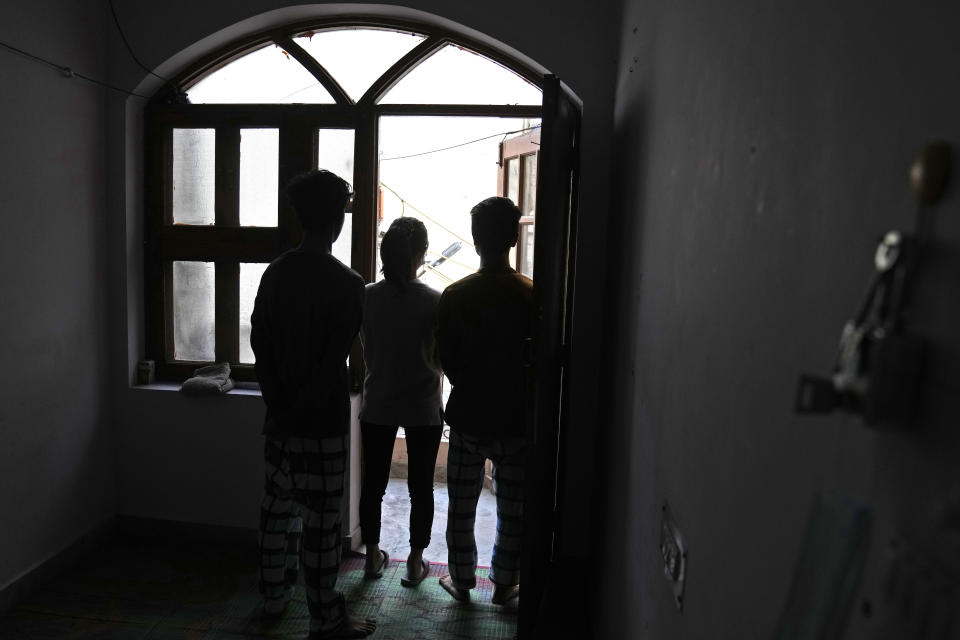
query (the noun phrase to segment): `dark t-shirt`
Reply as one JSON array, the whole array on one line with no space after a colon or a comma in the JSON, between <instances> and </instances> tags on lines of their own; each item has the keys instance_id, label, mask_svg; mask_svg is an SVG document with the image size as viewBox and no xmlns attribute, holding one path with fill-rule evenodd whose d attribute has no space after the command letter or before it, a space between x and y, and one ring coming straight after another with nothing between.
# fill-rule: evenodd
<instances>
[{"instance_id":1,"label":"dark t-shirt","mask_svg":"<svg viewBox=\"0 0 960 640\"><path fill-rule=\"evenodd\" d=\"M463 433L486 440L524 437L526 416L524 360L527 339L531 337L534 307L532 280L511 269L497 270L482 270L464 278L445 289L439 303L437 338L442 366L453 387L445 411L445 419L453 428Z\"/></svg>"},{"instance_id":2,"label":"dark t-shirt","mask_svg":"<svg viewBox=\"0 0 960 640\"><path fill-rule=\"evenodd\" d=\"M345 361L361 323L364 284L361 276L329 254L295 249L285 253L272 262L261 279L252 316L251 345L256 356L255 370L267 408L264 434L273 437L296 436L317 438L344 434L348 431L350 415L349 383Z\"/></svg>"}]
</instances>

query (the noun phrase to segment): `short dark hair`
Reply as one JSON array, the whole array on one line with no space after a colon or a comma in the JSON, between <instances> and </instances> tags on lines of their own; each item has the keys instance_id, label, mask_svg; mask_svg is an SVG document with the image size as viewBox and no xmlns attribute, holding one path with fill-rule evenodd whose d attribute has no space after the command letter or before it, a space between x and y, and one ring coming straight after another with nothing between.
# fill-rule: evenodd
<instances>
[{"instance_id":1,"label":"short dark hair","mask_svg":"<svg viewBox=\"0 0 960 640\"><path fill-rule=\"evenodd\" d=\"M509 198L501 197L491 197L482 201L473 207L470 212L472 220L471 224L474 241L477 247L485 251L503 251L508 249L517 242L518 234L518 226L521 215L519 208Z\"/></svg>"},{"instance_id":2,"label":"short dark hair","mask_svg":"<svg viewBox=\"0 0 960 640\"><path fill-rule=\"evenodd\" d=\"M342 227L345 209L352 195L350 185L344 180L332 172L320 168L296 175L291 179L286 188L287 197L296 213L303 231L314 232L330 231Z\"/></svg>"}]
</instances>

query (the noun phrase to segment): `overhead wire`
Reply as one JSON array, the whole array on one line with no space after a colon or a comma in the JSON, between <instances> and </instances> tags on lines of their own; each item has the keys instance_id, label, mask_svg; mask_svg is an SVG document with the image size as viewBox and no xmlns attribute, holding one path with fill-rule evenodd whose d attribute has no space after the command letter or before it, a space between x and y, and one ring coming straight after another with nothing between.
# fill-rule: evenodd
<instances>
[{"instance_id":1,"label":"overhead wire","mask_svg":"<svg viewBox=\"0 0 960 640\"><path fill-rule=\"evenodd\" d=\"M278 99L277 102L281 102L297 94L307 90L315 87L321 84L320 82L314 82L314 83L296 90Z\"/></svg>"},{"instance_id":2,"label":"overhead wire","mask_svg":"<svg viewBox=\"0 0 960 640\"><path fill-rule=\"evenodd\" d=\"M0 46L8 50L45 65L59 71L64 77L71 78L78 78L96 85L131 96L146 99L150 97L124 89L74 70L70 67L62 65L45 58L4 42L0 42Z\"/></svg>"},{"instance_id":3,"label":"overhead wire","mask_svg":"<svg viewBox=\"0 0 960 640\"><path fill-rule=\"evenodd\" d=\"M427 250L426 253L430 255L445 258L442 264L448 262L462 267L471 271L475 271L477 267L472 267L463 263L453 259L453 258L444 256L440 253L433 251Z\"/></svg>"},{"instance_id":4,"label":"overhead wire","mask_svg":"<svg viewBox=\"0 0 960 640\"><path fill-rule=\"evenodd\" d=\"M456 281L440 271L435 267L428 265L424 265L424 272L418 277L421 277L429 272L434 274L438 276L449 284L451 284Z\"/></svg>"},{"instance_id":5,"label":"overhead wire","mask_svg":"<svg viewBox=\"0 0 960 640\"><path fill-rule=\"evenodd\" d=\"M381 181L380 186L386 189L399 199L404 207L408 206L413 210L420 214L421 216L439 226L446 231L469 246L474 247L474 243L455 232L442 223L425 213L405 199L393 189Z\"/></svg>"},{"instance_id":6,"label":"overhead wire","mask_svg":"<svg viewBox=\"0 0 960 640\"><path fill-rule=\"evenodd\" d=\"M412 158L450 150L487 140L501 136L505 140L508 135L530 131L541 128L542 125L537 125L516 130L498 133L450 146L417 153L386 158L380 158L380 162Z\"/></svg>"}]
</instances>

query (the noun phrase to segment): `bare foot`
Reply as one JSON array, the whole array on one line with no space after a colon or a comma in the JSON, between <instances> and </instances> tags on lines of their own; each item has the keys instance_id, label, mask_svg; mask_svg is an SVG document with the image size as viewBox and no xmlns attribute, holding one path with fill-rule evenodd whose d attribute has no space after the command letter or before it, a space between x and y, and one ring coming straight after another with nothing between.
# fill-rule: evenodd
<instances>
[{"instance_id":1,"label":"bare foot","mask_svg":"<svg viewBox=\"0 0 960 640\"><path fill-rule=\"evenodd\" d=\"M308 640L332 640L362 638L368 636L376 630L376 621L368 618L359 618L351 616L347 616L338 628L324 634L314 633L310 633Z\"/></svg>"},{"instance_id":2,"label":"bare foot","mask_svg":"<svg viewBox=\"0 0 960 640\"><path fill-rule=\"evenodd\" d=\"M518 597L520 592L519 585L514 585L510 586L495 586L491 599L492 604L502 605Z\"/></svg>"},{"instance_id":3,"label":"bare foot","mask_svg":"<svg viewBox=\"0 0 960 640\"><path fill-rule=\"evenodd\" d=\"M440 584L456 601L465 601L469 600L470 596L469 590L460 589L455 586L452 581L452 576L446 575L438 579Z\"/></svg>"}]
</instances>

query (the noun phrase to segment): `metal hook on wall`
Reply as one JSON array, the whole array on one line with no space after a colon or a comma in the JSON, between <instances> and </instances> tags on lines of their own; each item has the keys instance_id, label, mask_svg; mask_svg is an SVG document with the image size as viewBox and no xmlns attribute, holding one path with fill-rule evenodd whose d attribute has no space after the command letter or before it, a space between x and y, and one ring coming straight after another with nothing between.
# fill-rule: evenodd
<instances>
[{"instance_id":1,"label":"metal hook on wall","mask_svg":"<svg viewBox=\"0 0 960 640\"><path fill-rule=\"evenodd\" d=\"M946 191L951 165L950 147L944 142L936 141L925 145L910 165L909 186L919 205L915 232L912 236L895 229L881 236L874 258L874 270L866 295L854 317L844 325L832 373L829 378L801 374L797 387L794 409L799 414L824 414L839 409L859 414L869 426L880 424L906 426L912 421L918 403L925 345L920 337L909 332L904 325L904 310L908 305L914 277L918 267L923 241L928 235L926 209L940 200Z\"/></svg>"}]
</instances>

